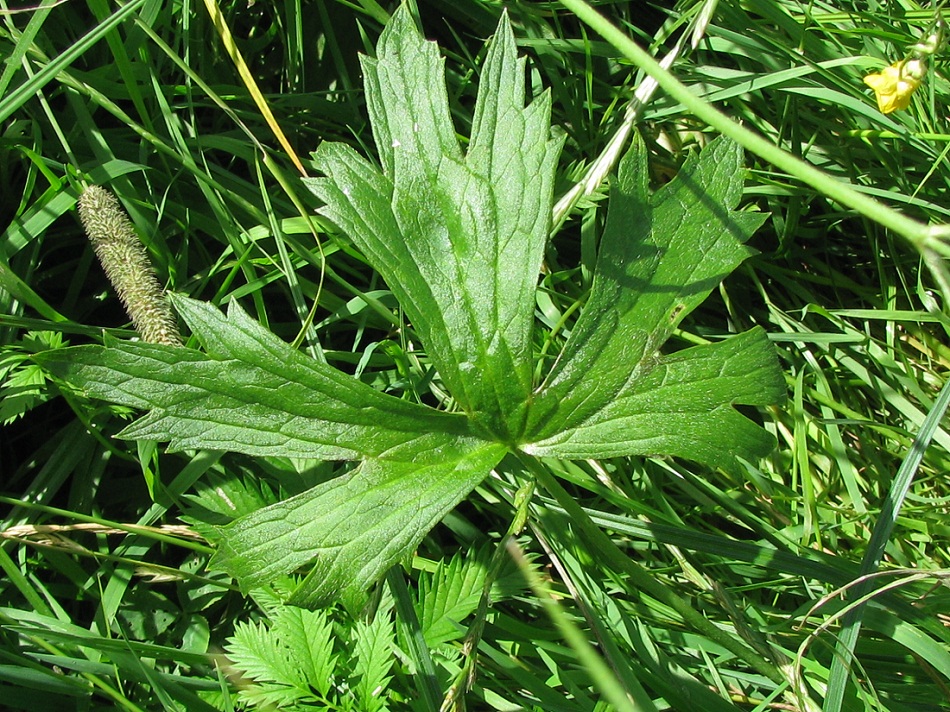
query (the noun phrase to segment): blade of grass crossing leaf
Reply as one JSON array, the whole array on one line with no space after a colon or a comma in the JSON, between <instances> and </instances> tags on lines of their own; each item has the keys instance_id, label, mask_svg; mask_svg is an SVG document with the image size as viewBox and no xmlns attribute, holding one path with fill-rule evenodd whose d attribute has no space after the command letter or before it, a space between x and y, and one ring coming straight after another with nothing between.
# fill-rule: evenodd
<instances>
[{"instance_id":1,"label":"blade of grass crossing leaf","mask_svg":"<svg viewBox=\"0 0 950 712\"><path fill-rule=\"evenodd\" d=\"M519 545L513 540L508 543L509 552L550 618L577 656L581 665L588 671L596 686L615 709L626 712L649 712L657 710L650 699L644 696L634 700L629 697L611 670L597 653L578 626L569 619L552 595L551 591L531 567Z\"/></svg>"},{"instance_id":2,"label":"blade of grass crossing leaf","mask_svg":"<svg viewBox=\"0 0 950 712\"><path fill-rule=\"evenodd\" d=\"M926 450L938 429L950 403L950 379L943 387L895 478L883 506L861 565L861 576L874 572L878 567L904 501ZM861 606L848 613L843 620L829 679L824 708L825 712L840 712L856 644L859 636L865 607ZM865 581L857 586L852 595L857 598L865 594L871 582Z\"/></svg>"},{"instance_id":3,"label":"blade of grass crossing leaf","mask_svg":"<svg viewBox=\"0 0 950 712\"><path fill-rule=\"evenodd\" d=\"M205 5L215 27L221 37L225 49L231 58L241 78L266 122L291 160L302 176L307 176L306 171L273 114L248 67L215 0L205 0Z\"/></svg>"},{"instance_id":4,"label":"blade of grass crossing leaf","mask_svg":"<svg viewBox=\"0 0 950 712\"><path fill-rule=\"evenodd\" d=\"M262 155L264 164L281 187L305 223L317 246L319 257L319 278L313 300L313 304L292 344L292 348L298 348L305 338L309 339L311 355L318 360L326 362L326 358L313 325L316 311L319 306L326 275L326 257L320 231L315 223L313 216L303 203L289 180L269 152L264 151ZM291 247L295 249L296 254L309 255L310 250L299 250L292 242Z\"/></svg>"},{"instance_id":5,"label":"blade of grass crossing leaf","mask_svg":"<svg viewBox=\"0 0 950 712\"><path fill-rule=\"evenodd\" d=\"M613 599L603 586L598 574L594 573L574 556L568 542L560 541L562 532L566 532L569 528L562 515L551 509L542 512L543 529L536 529L536 533L552 557L565 583L571 590L573 597L585 612L585 617L595 634L605 657L629 691L638 691L637 698L645 709L656 708L641 687L641 677L675 709L701 709L705 712L734 712L735 708L722 697L710 691L704 684L676 665L663 654L646 626L630 618ZM623 643L636 651L637 659L631 661L629 648L621 649Z\"/></svg>"},{"instance_id":6,"label":"blade of grass crossing leaf","mask_svg":"<svg viewBox=\"0 0 950 712\"><path fill-rule=\"evenodd\" d=\"M624 148L636 122L646 105L652 98L658 86L657 81L648 75L638 87L625 112L624 120L597 158L588 167L583 178L558 200L553 209L552 232L556 232L572 210L584 196L588 196L598 189L622 157ZM678 43L664 58L659 65L668 70L679 55L682 44Z\"/></svg>"},{"instance_id":7,"label":"blade of grass crossing leaf","mask_svg":"<svg viewBox=\"0 0 950 712\"><path fill-rule=\"evenodd\" d=\"M920 222L860 192L852 185L836 179L807 163L729 118L703 98L697 96L626 35L583 0L559 0L562 4L572 11L639 67L655 78L663 89L696 116L760 157L815 188L829 198L857 211L866 217L900 234L922 253L939 250L945 226L931 226Z\"/></svg>"},{"instance_id":8,"label":"blade of grass crossing leaf","mask_svg":"<svg viewBox=\"0 0 950 712\"><path fill-rule=\"evenodd\" d=\"M526 468L535 474L543 488L567 511L573 524L578 527L578 531L588 547L602 560L617 571L626 573L634 586L676 611L686 623L699 633L708 637L740 658L763 675L776 682L784 682L784 676L771 662L762 658L760 654L747 647L736 637L720 629L671 590L658 581L622 552L604 532L596 526L588 515L545 468L534 462L531 458L523 457L522 461Z\"/></svg>"},{"instance_id":9,"label":"blade of grass crossing leaf","mask_svg":"<svg viewBox=\"0 0 950 712\"><path fill-rule=\"evenodd\" d=\"M536 481L533 477L526 477L514 496L515 514L504 536L499 542L492 556L472 624L470 625L463 644L463 654L467 657L465 662L443 701L442 711L453 709L452 705L470 689L474 683L477 670L477 651L481 641L491 600L492 588L500 575L508 557L507 544L523 530L529 514L528 508L535 491Z\"/></svg>"},{"instance_id":10,"label":"blade of grass crossing leaf","mask_svg":"<svg viewBox=\"0 0 950 712\"><path fill-rule=\"evenodd\" d=\"M313 312L307 305L295 265L288 251L283 231L274 209L261 167L261 162L256 160L255 166L259 190L266 212L270 229L274 239L280 261L280 267L291 295L295 310L301 323L300 331L306 335L308 342L310 356L319 361L326 362L326 358L322 351L316 333L311 325Z\"/></svg>"}]
</instances>

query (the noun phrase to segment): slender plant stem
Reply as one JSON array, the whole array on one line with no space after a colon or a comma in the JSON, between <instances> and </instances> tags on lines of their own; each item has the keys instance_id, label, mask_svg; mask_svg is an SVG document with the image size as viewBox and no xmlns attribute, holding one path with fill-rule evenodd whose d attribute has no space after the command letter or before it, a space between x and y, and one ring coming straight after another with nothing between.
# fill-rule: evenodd
<instances>
[{"instance_id":1,"label":"slender plant stem","mask_svg":"<svg viewBox=\"0 0 950 712\"><path fill-rule=\"evenodd\" d=\"M403 628L411 657L417 667L414 679L419 696L418 709L434 712L439 711L439 686L434 663L423 635L421 627L400 567L396 565L388 570L386 579L393 597L396 610L400 623Z\"/></svg>"},{"instance_id":2,"label":"slender plant stem","mask_svg":"<svg viewBox=\"0 0 950 712\"><path fill-rule=\"evenodd\" d=\"M498 544L491 559L474 619L465 638L462 648L466 661L446 695L441 706L441 712L446 712L451 709L464 710L462 698L474 685L477 668L477 650L483 634L491 600L492 588L500 575L509 557L508 544L523 531L529 512L529 506L536 487L536 480L531 477L524 479L514 497L515 514L505 535Z\"/></svg>"}]
</instances>

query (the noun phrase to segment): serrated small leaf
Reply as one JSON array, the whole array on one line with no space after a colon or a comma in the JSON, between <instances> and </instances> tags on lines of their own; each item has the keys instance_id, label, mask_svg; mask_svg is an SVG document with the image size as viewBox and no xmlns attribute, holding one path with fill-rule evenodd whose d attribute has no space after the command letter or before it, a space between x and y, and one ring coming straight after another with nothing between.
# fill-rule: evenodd
<instances>
[{"instance_id":1,"label":"serrated small leaf","mask_svg":"<svg viewBox=\"0 0 950 712\"><path fill-rule=\"evenodd\" d=\"M462 636L465 630L459 623L476 610L487 573L487 562L480 557L465 561L456 554L448 563L440 562L432 574L421 578L419 584L420 625L428 645L433 648Z\"/></svg>"},{"instance_id":2,"label":"serrated small leaf","mask_svg":"<svg viewBox=\"0 0 950 712\"><path fill-rule=\"evenodd\" d=\"M185 494L184 497L189 503L230 520L245 515L276 502L278 498L266 481L242 477L232 474L226 476L211 470L197 483L195 494Z\"/></svg>"},{"instance_id":3,"label":"serrated small leaf","mask_svg":"<svg viewBox=\"0 0 950 712\"><path fill-rule=\"evenodd\" d=\"M225 649L231 662L248 678L261 682L276 682L285 680L294 676L294 670L288 664L287 658L280 649L280 640L276 632L263 623L238 622L235 626L234 634L229 638ZM282 686L288 684L281 681Z\"/></svg>"},{"instance_id":4,"label":"serrated small leaf","mask_svg":"<svg viewBox=\"0 0 950 712\"><path fill-rule=\"evenodd\" d=\"M423 536L484 478L505 453L505 447L480 440L444 437L426 450L406 449L413 459L366 460L350 473L236 521L222 530L222 542L212 565L224 569L249 589L311 563L312 569L291 600L293 604L310 607L339 599L352 612L362 607L367 588L421 540Z\"/></svg>"},{"instance_id":5,"label":"serrated small leaf","mask_svg":"<svg viewBox=\"0 0 950 712\"><path fill-rule=\"evenodd\" d=\"M311 686L323 697L327 696L334 681L334 671L336 667L336 658L333 654L333 630L325 611L311 611L296 607L283 606L276 613L273 624L273 628L283 647L282 653L292 659L297 675L293 682L304 690Z\"/></svg>"},{"instance_id":6,"label":"serrated small leaf","mask_svg":"<svg viewBox=\"0 0 950 712\"><path fill-rule=\"evenodd\" d=\"M234 667L255 683L242 687L241 698L259 705L291 705L302 701L317 702L327 699L334 683L336 658L333 654L333 630L324 611L309 611L294 607L282 606L276 608L270 621L257 623L238 623L225 649ZM319 696L313 694L315 689Z\"/></svg>"},{"instance_id":7,"label":"serrated small leaf","mask_svg":"<svg viewBox=\"0 0 950 712\"><path fill-rule=\"evenodd\" d=\"M361 710L368 712L376 712L387 709L385 691L391 679L390 671L395 661L394 653L395 635L393 622L390 615L378 612L370 623L357 621L352 632L353 650L356 658L353 673L357 680L356 684L352 686Z\"/></svg>"}]
</instances>

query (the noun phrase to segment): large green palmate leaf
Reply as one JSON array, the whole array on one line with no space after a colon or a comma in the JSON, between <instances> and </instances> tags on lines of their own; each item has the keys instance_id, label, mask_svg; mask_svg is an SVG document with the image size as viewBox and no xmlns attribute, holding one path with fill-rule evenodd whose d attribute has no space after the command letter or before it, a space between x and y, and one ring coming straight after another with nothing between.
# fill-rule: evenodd
<instances>
[{"instance_id":1,"label":"large green palmate leaf","mask_svg":"<svg viewBox=\"0 0 950 712\"><path fill-rule=\"evenodd\" d=\"M660 350L678 324L751 251L743 245L763 216L735 211L742 189L741 154L735 145L720 139L685 164L676 180L650 196L645 151L638 143L622 166L614 188L590 296L550 374L541 385L533 383L532 329L541 256L550 226L555 164L561 144L550 137L547 93L525 105L524 68L504 17L485 61L469 146L463 154L451 121L437 47L423 40L405 8L398 10L381 37L376 59L363 59L368 104L382 169L342 144L325 143L313 156L324 177L306 182L324 204L319 210L349 236L396 295L461 413L448 413L381 393L330 366L294 351L232 303L226 316L212 306L179 296L173 302L204 350L138 343L115 343L50 351L37 357L52 373L85 394L148 411L119 436L170 442L170 449L205 448L271 456L357 461L345 474L225 526L214 562L248 589L300 570L309 571L290 600L310 607L337 600L356 610L370 585L404 556L510 452L522 457L599 458L635 455L676 455L723 467L767 453L772 437L733 408L779 402L784 394L782 375L765 333L757 329L710 344L665 354Z\"/></svg>"}]
</instances>

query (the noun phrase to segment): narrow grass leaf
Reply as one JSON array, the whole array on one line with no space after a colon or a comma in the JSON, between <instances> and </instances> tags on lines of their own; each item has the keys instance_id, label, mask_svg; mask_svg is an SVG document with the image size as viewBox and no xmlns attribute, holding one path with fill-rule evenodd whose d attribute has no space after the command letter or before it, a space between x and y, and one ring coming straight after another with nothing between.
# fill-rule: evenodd
<instances>
[{"instance_id":1,"label":"narrow grass leaf","mask_svg":"<svg viewBox=\"0 0 950 712\"><path fill-rule=\"evenodd\" d=\"M266 99L260 89L238 46L216 1L212 0L205 0L204 4L215 28L219 34L225 49L235 66L251 97L288 157L303 176L307 174L291 144L274 116Z\"/></svg>"},{"instance_id":2,"label":"narrow grass leaf","mask_svg":"<svg viewBox=\"0 0 950 712\"><path fill-rule=\"evenodd\" d=\"M943 387L895 478L882 509L861 565L861 575L867 575L876 571L892 533L905 498L925 452L937 431L950 403L950 380ZM825 702L825 712L837 712L841 709L855 648L861 630L865 606L858 606L845 615L831 668ZM866 594L871 582L866 580L855 587L852 596L857 599Z\"/></svg>"},{"instance_id":3,"label":"narrow grass leaf","mask_svg":"<svg viewBox=\"0 0 950 712\"><path fill-rule=\"evenodd\" d=\"M62 71L110 32L137 12L145 4L145 0L133 0L116 10L110 17L98 25L67 49L59 54L39 71L0 99L0 122L4 122L28 100L33 97Z\"/></svg>"}]
</instances>

